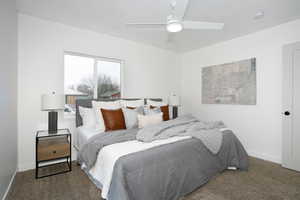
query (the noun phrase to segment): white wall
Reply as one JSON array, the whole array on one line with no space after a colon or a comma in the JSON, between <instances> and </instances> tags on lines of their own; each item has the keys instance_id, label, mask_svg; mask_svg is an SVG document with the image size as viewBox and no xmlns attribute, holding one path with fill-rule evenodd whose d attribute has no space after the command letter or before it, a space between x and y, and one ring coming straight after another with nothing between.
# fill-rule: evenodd
<instances>
[{"instance_id":1,"label":"white wall","mask_svg":"<svg viewBox=\"0 0 300 200\"><path fill-rule=\"evenodd\" d=\"M291 22L249 35L183 54L181 61L181 87L184 112L191 112L196 113L205 120L223 120L228 126L232 128L245 146L249 154L261 158L281 163L281 114L282 98L281 94L282 78L282 46L289 43L300 41L300 20ZM231 105L201 105L201 68L207 66L242 60L247 58L257 57L257 105L253 106Z\"/></svg>"},{"instance_id":2,"label":"white wall","mask_svg":"<svg viewBox=\"0 0 300 200\"><path fill-rule=\"evenodd\" d=\"M13 0L0 1L0 95L0 122L1 120L0 141L0 200L4 196L8 186L17 168L17 23L16 2Z\"/></svg>"},{"instance_id":3,"label":"white wall","mask_svg":"<svg viewBox=\"0 0 300 200\"><path fill-rule=\"evenodd\" d=\"M124 78L124 95L128 97L166 97L172 92L181 92L184 112L196 113L205 120L224 120L227 125L233 129L251 155L277 162L281 162L281 76L282 68L281 63L282 45L290 43L300 41L300 20L288 23L249 35L180 55L181 59L177 59L178 55L172 52L109 36L25 15L19 15L19 54L18 99L19 113L18 117L19 165L20 170L34 168L35 132L38 128L47 124L47 113L40 112L40 95L52 91L63 92L63 51L70 51L99 56L117 58L125 61ZM241 60L253 57L257 58L257 106L225 105L201 105L201 67ZM74 119L63 119L60 115L60 127L70 127L74 132Z\"/></svg>"},{"instance_id":4,"label":"white wall","mask_svg":"<svg viewBox=\"0 0 300 200\"><path fill-rule=\"evenodd\" d=\"M18 134L19 138L19 170L34 168L35 144L35 133L37 128L47 124L47 112L40 112L40 102L41 94L48 93L55 91L62 94L64 85L63 74L63 51L69 51L98 56L116 58L121 59L125 61L124 75L124 96L129 97L161 97L165 98L172 92L178 92L179 87L179 67L176 54L172 52L105 35L64 25L57 23L36 18L25 15L19 15L19 66L18 64L19 76L18 93L19 97L18 101L19 111L18 126L19 130ZM66 126L74 129L74 119L66 119L59 122L61 126Z\"/></svg>"}]
</instances>

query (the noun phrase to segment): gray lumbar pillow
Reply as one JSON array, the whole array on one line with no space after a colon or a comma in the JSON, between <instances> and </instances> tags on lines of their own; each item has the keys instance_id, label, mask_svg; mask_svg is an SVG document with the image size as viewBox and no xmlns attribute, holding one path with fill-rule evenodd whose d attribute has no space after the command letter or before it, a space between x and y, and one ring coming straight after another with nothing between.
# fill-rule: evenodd
<instances>
[{"instance_id":1,"label":"gray lumbar pillow","mask_svg":"<svg viewBox=\"0 0 300 200\"><path fill-rule=\"evenodd\" d=\"M126 128L128 129L137 128L138 126L138 117L137 119L138 114L142 115L144 114L144 110L143 107L138 107L134 109L124 108L122 108L123 113L125 120Z\"/></svg>"}]
</instances>

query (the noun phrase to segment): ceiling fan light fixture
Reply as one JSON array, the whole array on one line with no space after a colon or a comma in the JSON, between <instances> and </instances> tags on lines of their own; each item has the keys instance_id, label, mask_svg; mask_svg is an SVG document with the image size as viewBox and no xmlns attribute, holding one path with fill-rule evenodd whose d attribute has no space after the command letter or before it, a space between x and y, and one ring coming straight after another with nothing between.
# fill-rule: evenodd
<instances>
[{"instance_id":1,"label":"ceiling fan light fixture","mask_svg":"<svg viewBox=\"0 0 300 200\"><path fill-rule=\"evenodd\" d=\"M167 31L173 33L179 32L183 30L183 25L177 20L171 20L173 21L169 21L167 25Z\"/></svg>"}]
</instances>

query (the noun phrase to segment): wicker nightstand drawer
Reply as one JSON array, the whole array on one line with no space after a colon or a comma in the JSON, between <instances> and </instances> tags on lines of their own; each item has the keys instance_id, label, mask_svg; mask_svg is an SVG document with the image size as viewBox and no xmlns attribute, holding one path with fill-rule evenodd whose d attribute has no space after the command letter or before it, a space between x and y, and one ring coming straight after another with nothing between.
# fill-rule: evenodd
<instances>
[{"instance_id":1,"label":"wicker nightstand drawer","mask_svg":"<svg viewBox=\"0 0 300 200\"><path fill-rule=\"evenodd\" d=\"M37 153L38 161L42 161L60 158L62 157L66 157L70 155L70 144L67 139L63 138L64 139L59 138L61 139L49 139L40 141L38 145Z\"/></svg>"}]
</instances>

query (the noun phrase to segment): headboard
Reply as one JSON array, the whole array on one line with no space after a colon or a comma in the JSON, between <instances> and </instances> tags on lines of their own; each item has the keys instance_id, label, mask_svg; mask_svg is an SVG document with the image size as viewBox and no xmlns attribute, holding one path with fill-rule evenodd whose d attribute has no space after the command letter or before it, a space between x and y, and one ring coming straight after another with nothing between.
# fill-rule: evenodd
<instances>
[{"instance_id":1,"label":"headboard","mask_svg":"<svg viewBox=\"0 0 300 200\"><path fill-rule=\"evenodd\" d=\"M77 99L76 102L76 114L75 112L76 118L76 127L78 127L82 125L82 119L79 113L79 106L83 107L92 108L92 101L112 101L123 100L132 101L139 100L143 99L143 98L131 98L113 99L109 99L106 98L102 99ZM149 100L161 102L163 100L160 98L144 98L144 99L144 105L146 105L148 99Z\"/></svg>"}]
</instances>

